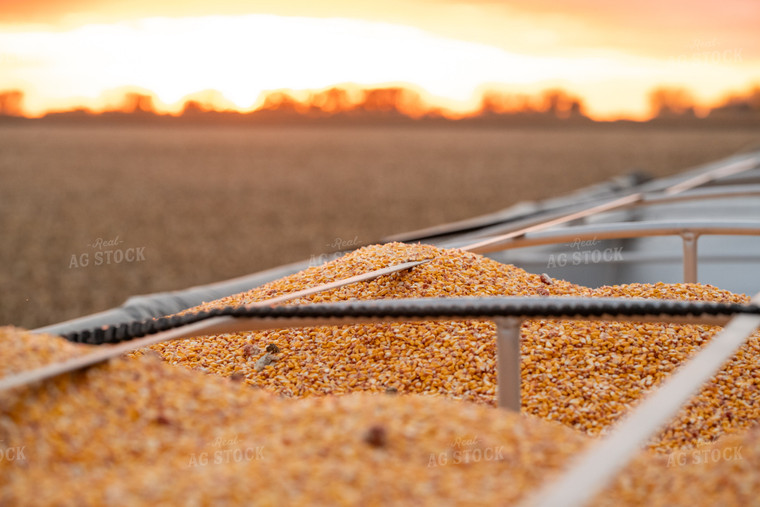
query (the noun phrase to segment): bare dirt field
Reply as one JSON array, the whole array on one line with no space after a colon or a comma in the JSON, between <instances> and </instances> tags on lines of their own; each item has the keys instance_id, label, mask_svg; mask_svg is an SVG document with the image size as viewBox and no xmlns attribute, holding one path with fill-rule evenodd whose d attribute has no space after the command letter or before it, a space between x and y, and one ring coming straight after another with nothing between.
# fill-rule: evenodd
<instances>
[{"instance_id":1,"label":"bare dirt field","mask_svg":"<svg viewBox=\"0 0 760 507\"><path fill-rule=\"evenodd\" d=\"M391 234L499 210L520 201L550 197L637 169L659 177L723 157L760 143L760 128L666 128L641 125L596 125L579 128L389 127L312 127L52 125L25 123L0 127L0 323L34 328L117 306L130 296L222 280L333 251L340 242L371 243ZM107 241L119 245L123 258L106 258Z\"/></svg>"}]
</instances>

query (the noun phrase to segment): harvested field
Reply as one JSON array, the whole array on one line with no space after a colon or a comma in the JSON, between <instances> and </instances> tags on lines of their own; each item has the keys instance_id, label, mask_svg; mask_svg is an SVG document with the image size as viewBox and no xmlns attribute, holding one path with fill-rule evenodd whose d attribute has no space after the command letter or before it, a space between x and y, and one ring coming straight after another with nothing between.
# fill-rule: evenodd
<instances>
[{"instance_id":1,"label":"harvested field","mask_svg":"<svg viewBox=\"0 0 760 507\"><path fill-rule=\"evenodd\" d=\"M661 176L722 158L757 141L759 129L599 125L546 128L397 127L264 127L202 126L56 125L33 123L0 126L0 259L0 323L36 328L123 304L129 296L218 281L332 251L379 241L384 236L505 208L519 201L550 197L637 169ZM96 258L112 240L130 259Z\"/></svg>"}]
</instances>

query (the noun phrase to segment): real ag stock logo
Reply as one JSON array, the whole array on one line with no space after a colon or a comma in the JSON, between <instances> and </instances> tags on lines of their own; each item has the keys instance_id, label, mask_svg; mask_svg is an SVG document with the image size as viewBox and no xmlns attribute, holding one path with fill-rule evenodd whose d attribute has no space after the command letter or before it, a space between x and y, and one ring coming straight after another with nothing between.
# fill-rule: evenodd
<instances>
[{"instance_id":1,"label":"real ag stock logo","mask_svg":"<svg viewBox=\"0 0 760 507\"><path fill-rule=\"evenodd\" d=\"M329 253L323 253L319 255L312 255L308 262L308 267L319 266L341 257L350 252L360 244L358 236L356 236L352 239L335 238L331 243L326 244L326 246L334 249L339 248L340 250Z\"/></svg>"},{"instance_id":2,"label":"real ag stock logo","mask_svg":"<svg viewBox=\"0 0 760 507\"><path fill-rule=\"evenodd\" d=\"M695 39L685 47L688 51L677 56L670 57L670 62L675 64L696 65L719 64L737 64L743 62L742 52L742 48L737 47L727 48L722 47L718 39L714 37L709 39Z\"/></svg>"},{"instance_id":3,"label":"real ag stock logo","mask_svg":"<svg viewBox=\"0 0 760 507\"><path fill-rule=\"evenodd\" d=\"M3 445L4 441L0 439L0 463L4 461L13 462L26 461L26 456L25 454L26 446L9 446Z\"/></svg>"},{"instance_id":4,"label":"real ag stock logo","mask_svg":"<svg viewBox=\"0 0 760 507\"><path fill-rule=\"evenodd\" d=\"M264 446L250 446L242 444L237 434L232 438L228 439L219 437L210 445L214 450L190 454L187 467L193 467L247 462L264 459Z\"/></svg>"},{"instance_id":5,"label":"real ag stock logo","mask_svg":"<svg viewBox=\"0 0 760 507\"><path fill-rule=\"evenodd\" d=\"M116 264L142 262L146 260L145 255L145 247L128 247L126 248L119 246L125 242L117 236L112 239L106 239L99 237L95 240L87 245L92 251L86 251L79 254L72 254L69 261L69 269L82 268L90 266L98 266Z\"/></svg>"},{"instance_id":6,"label":"real ag stock logo","mask_svg":"<svg viewBox=\"0 0 760 507\"><path fill-rule=\"evenodd\" d=\"M551 254L547 264L547 268L556 267L574 266L623 261L622 247L606 248L598 248L602 241L595 239L585 240L578 238L568 245L571 251L566 253Z\"/></svg>"},{"instance_id":7,"label":"real ag stock logo","mask_svg":"<svg viewBox=\"0 0 760 507\"><path fill-rule=\"evenodd\" d=\"M742 446L734 446L721 449L720 448L704 449L698 449L690 451L678 451L668 454L667 467L677 467L689 465L696 465L714 463L725 461L738 461L743 460L742 452Z\"/></svg>"},{"instance_id":8,"label":"real ag stock logo","mask_svg":"<svg viewBox=\"0 0 760 507\"><path fill-rule=\"evenodd\" d=\"M450 465L455 465L475 463L486 461L500 461L504 460L504 446L491 446L482 445L477 436L471 437L457 437L448 447L444 452L436 453L430 453L428 461L428 468Z\"/></svg>"}]
</instances>

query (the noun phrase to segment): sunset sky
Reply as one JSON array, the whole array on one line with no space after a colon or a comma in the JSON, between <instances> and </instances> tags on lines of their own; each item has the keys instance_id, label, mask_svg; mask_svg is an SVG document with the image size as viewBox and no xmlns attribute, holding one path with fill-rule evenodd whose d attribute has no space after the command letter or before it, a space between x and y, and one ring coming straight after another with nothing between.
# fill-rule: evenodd
<instances>
[{"instance_id":1,"label":"sunset sky","mask_svg":"<svg viewBox=\"0 0 760 507\"><path fill-rule=\"evenodd\" d=\"M216 89L224 98L218 106L250 110L261 104L262 92L279 89L317 90L336 85L354 84L367 87L405 85L419 91L429 102L461 112L475 108L483 91L492 88L509 92L535 94L547 88L562 88L582 97L593 118L645 118L648 112L647 94L657 86L687 87L702 104L714 103L730 92L741 92L760 82L760 3L756 0L695 0L612 2L607 0L529 1L384 0L367 2L344 0L306 1L172 0L160 2L141 0L3 0L0 4L0 90L21 89L25 94L24 109L30 115L79 106L94 108L115 107L126 88L154 94L159 110L177 113L188 95Z\"/></svg>"}]
</instances>

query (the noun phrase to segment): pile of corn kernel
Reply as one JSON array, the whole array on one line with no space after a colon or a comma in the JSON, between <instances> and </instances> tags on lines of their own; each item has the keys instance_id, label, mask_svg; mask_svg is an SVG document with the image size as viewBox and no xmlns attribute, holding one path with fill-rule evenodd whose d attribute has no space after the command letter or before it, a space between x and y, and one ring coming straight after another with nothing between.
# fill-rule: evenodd
<instances>
[{"instance_id":1,"label":"pile of corn kernel","mask_svg":"<svg viewBox=\"0 0 760 507\"><path fill-rule=\"evenodd\" d=\"M665 455L642 452L617 476L612 484L595 498L590 504L598 507L635 506L671 507L676 505L691 506L756 506L760 504L760 427L756 426L739 434L726 436L713 443L686 450L676 450Z\"/></svg>"},{"instance_id":2,"label":"pile of corn kernel","mask_svg":"<svg viewBox=\"0 0 760 507\"><path fill-rule=\"evenodd\" d=\"M0 393L0 439L5 459L0 459L0 505L34 504L39 505L155 505L335 505L358 504L375 505L465 503L512 501L539 484L544 473L559 470L568 458L583 449L589 439L563 426L473 404L440 398L361 393L349 396L288 400L240 382L174 368L149 355L136 360L120 358L75 374ZM0 369L12 364L21 370L37 365L33 352L41 344L58 352L47 356L51 360L79 353L84 348L51 336L34 335L0 327L0 344L13 346L9 354L0 355Z\"/></svg>"},{"instance_id":3,"label":"pile of corn kernel","mask_svg":"<svg viewBox=\"0 0 760 507\"><path fill-rule=\"evenodd\" d=\"M495 404L495 326L489 322L468 321L409 324L382 324L289 329L200 337L161 344L153 347L170 363L223 376L243 377L246 382L286 397L351 393L359 391L425 394ZM521 342L522 411L558 422L592 435L600 434L624 415L632 405L710 340L720 328L714 326L578 321L535 320L523 323ZM256 302L406 261L433 258L428 262L406 271L293 300L289 304L389 298L476 296L566 296L635 297L747 303L749 298L703 284L638 284L592 289L538 275L464 251L395 243L362 248L341 258L241 294L201 305L192 311ZM760 382L755 372L760 364L760 335L755 334L650 445L661 451L686 448L747 428L760 420Z\"/></svg>"},{"instance_id":4,"label":"pile of corn kernel","mask_svg":"<svg viewBox=\"0 0 760 507\"><path fill-rule=\"evenodd\" d=\"M517 503L550 482L576 455L592 444L592 438L556 423L468 402L428 396L358 393L350 395L287 399L237 381L172 367L148 352L138 359L119 358L80 372L0 393L0 505L342 505L505 505ZM752 505L760 495L760 427L690 451L663 455L643 450L592 505ZM0 328L0 372L17 372L86 352L89 346L71 344L53 336L35 335L12 328Z\"/></svg>"}]
</instances>

